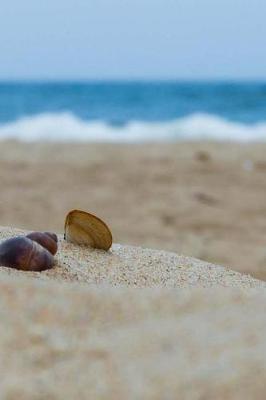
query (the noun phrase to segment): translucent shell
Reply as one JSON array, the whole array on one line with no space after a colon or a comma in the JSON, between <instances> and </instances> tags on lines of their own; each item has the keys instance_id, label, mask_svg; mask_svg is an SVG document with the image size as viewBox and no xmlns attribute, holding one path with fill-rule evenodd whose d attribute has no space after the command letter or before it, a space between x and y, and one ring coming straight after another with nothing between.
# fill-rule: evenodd
<instances>
[{"instance_id":1,"label":"translucent shell","mask_svg":"<svg viewBox=\"0 0 266 400\"><path fill-rule=\"evenodd\" d=\"M99 218L92 214L88 213L84 211L77 210L73 210L68 213L65 222L65 240L73 243L85 245L95 248L100 249L107 250L111 247L112 243L112 235L110 230L106 224Z\"/></svg>"}]
</instances>

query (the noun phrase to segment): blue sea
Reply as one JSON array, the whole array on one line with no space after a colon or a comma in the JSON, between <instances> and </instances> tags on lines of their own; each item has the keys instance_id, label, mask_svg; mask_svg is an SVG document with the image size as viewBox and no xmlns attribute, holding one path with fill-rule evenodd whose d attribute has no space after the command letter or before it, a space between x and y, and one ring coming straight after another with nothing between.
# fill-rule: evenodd
<instances>
[{"instance_id":1,"label":"blue sea","mask_svg":"<svg viewBox=\"0 0 266 400\"><path fill-rule=\"evenodd\" d=\"M87 141L110 142L132 142L194 140L214 140L255 141L266 140L266 82L245 83L235 82L78 82L51 82L17 83L0 82L0 139L17 139L27 141L47 140L52 141Z\"/></svg>"}]
</instances>

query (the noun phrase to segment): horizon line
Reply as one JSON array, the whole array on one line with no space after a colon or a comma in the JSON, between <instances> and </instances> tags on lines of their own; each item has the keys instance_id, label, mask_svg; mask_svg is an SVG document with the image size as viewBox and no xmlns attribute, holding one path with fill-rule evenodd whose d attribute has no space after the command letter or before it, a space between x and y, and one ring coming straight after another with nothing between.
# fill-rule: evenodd
<instances>
[{"instance_id":1,"label":"horizon line","mask_svg":"<svg viewBox=\"0 0 266 400\"><path fill-rule=\"evenodd\" d=\"M247 78L226 77L214 78L177 78L160 78L162 77L154 78L143 78L139 77L127 78L111 78L113 77L105 78L72 78L68 77L64 78L51 78L47 77L31 78L24 78L20 77L16 78L0 78L0 83L2 84L31 83L86 83L90 84L91 83L196 83L252 83L266 83L266 78L245 77Z\"/></svg>"}]
</instances>

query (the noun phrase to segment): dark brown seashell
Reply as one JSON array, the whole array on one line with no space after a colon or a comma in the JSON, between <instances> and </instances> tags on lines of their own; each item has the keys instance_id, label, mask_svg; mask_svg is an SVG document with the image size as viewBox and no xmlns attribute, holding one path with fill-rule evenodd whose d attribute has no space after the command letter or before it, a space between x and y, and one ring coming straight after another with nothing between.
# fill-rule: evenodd
<instances>
[{"instance_id":1,"label":"dark brown seashell","mask_svg":"<svg viewBox=\"0 0 266 400\"><path fill-rule=\"evenodd\" d=\"M52 232L45 232L43 233L49 236L57 243L58 243L58 238L56 234Z\"/></svg>"},{"instance_id":2,"label":"dark brown seashell","mask_svg":"<svg viewBox=\"0 0 266 400\"><path fill-rule=\"evenodd\" d=\"M36 242L26 237L15 237L5 241L0 244L0 265L3 266L28 271L40 271L52 268L54 264L54 258L52 254L47 250Z\"/></svg>"},{"instance_id":3,"label":"dark brown seashell","mask_svg":"<svg viewBox=\"0 0 266 400\"><path fill-rule=\"evenodd\" d=\"M57 243L58 241L57 237L54 233L46 232L33 232L29 234L26 237L36 242L45 248L53 255L55 255L57 251L58 247Z\"/></svg>"}]
</instances>

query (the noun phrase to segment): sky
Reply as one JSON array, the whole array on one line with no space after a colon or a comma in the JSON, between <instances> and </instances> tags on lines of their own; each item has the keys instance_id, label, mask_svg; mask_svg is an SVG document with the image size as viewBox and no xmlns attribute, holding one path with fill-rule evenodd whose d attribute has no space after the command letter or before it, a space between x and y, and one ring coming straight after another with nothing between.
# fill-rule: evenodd
<instances>
[{"instance_id":1,"label":"sky","mask_svg":"<svg viewBox=\"0 0 266 400\"><path fill-rule=\"evenodd\" d=\"M148 80L161 79L199 80L204 79L266 79L266 0L260 0L31 0L10 0L1 2L0 15L0 80L34 80L46 79L50 80L137 79L144 79Z\"/></svg>"}]
</instances>

